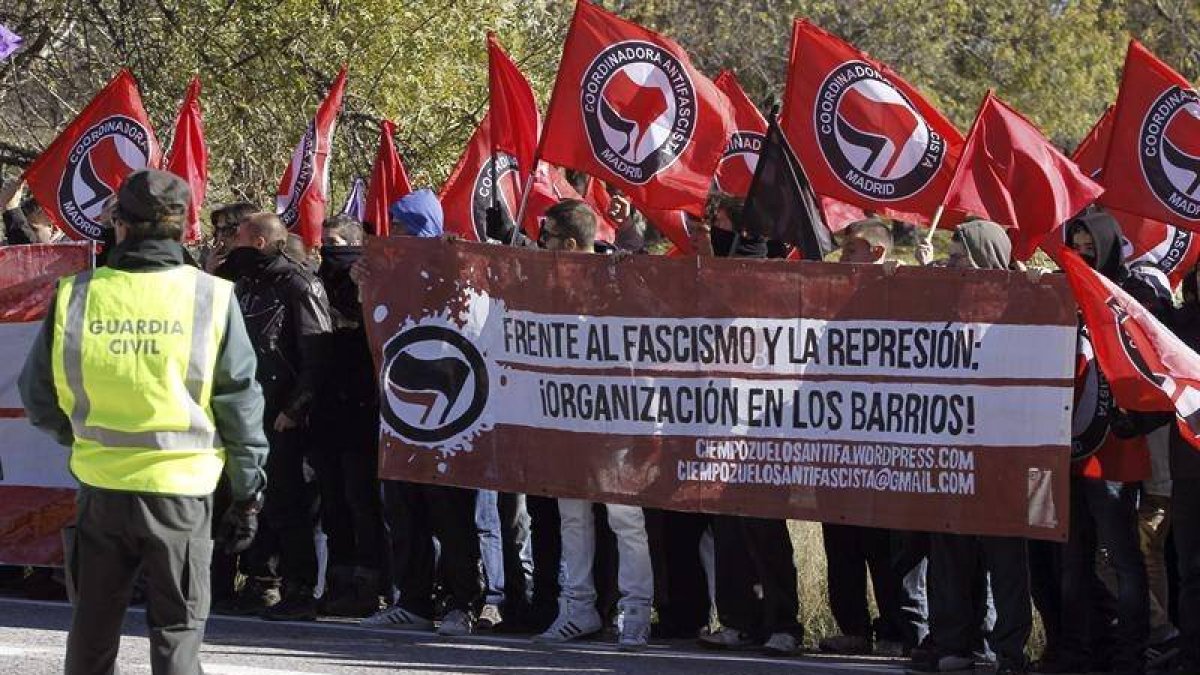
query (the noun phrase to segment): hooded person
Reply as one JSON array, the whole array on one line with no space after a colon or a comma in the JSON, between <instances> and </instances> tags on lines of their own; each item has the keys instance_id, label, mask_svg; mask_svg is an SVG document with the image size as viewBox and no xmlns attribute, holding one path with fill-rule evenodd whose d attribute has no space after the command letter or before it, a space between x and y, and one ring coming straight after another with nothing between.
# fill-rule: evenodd
<instances>
[{"instance_id":1,"label":"hooded person","mask_svg":"<svg viewBox=\"0 0 1200 675\"><path fill-rule=\"evenodd\" d=\"M391 583L399 590L398 602L362 620L364 626L401 629L433 629L435 564L446 593L445 606L447 610L436 632L444 636L468 636L474 629L474 610L483 594L480 547L476 526L476 490L443 485L429 485L390 480L383 480L383 508L392 555ZM443 209L432 191L423 189L409 193L391 205L389 212L392 236L441 237L444 229ZM357 283L368 283L362 272L365 266L355 264ZM434 536L440 545L440 553L435 562Z\"/></svg>"},{"instance_id":2,"label":"hooded person","mask_svg":"<svg viewBox=\"0 0 1200 675\"><path fill-rule=\"evenodd\" d=\"M1182 436L1177 425L1171 424L1170 429L1170 526L1176 553L1178 575L1177 598L1180 653L1174 666L1176 672L1200 672L1200 450ZM1195 351L1200 349L1200 286L1197 282L1200 272L1199 267L1189 272L1182 284L1183 304L1174 316L1173 329L1181 340Z\"/></svg>"},{"instance_id":3,"label":"hooded person","mask_svg":"<svg viewBox=\"0 0 1200 675\"><path fill-rule=\"evenodd\" d=\"M1123 237L1118 222L1109 214L1097 208L1067 222L1067 242L1092 267L1114 283L1121 284L1128 277L1128 270L1123 259L1122 245Z\"/></svg>"},{"instance_id":4,"label":"hooded person","mask_svg":"<svg viewBox=\"0 0 1200 675\"><path fill-rule=\"evenodd\" d=\"M978 269L1010 269L1012 246L1006 231L996 223L984 220L972 220L961 224L952 238L952 250L951 255L953 259L956 242L961 246L965 257L963 266Z\"/></svg>"},{"instance_id":5,"label":"hooded person","mask_svg":"<svg viewBox=\"0 0 1200 675\"><path fill-rule=\"evenodd\" d=\"M1149 637L1149 591L1145 560L1140 549L1137 512L1141 482L1150 477L1150 461L1146 434L1161 423L1159 415L1122 411L1115 403L1095 355L1086 326L1081 321L1076 361L1068 540L1063 555L1061 636L1051 659L1044 659L1045 672L1068 672L1092 669L1098 661L1106 661L1116 672L1143 672L1144 649ZM1154 278L1139 274L1133 280L1122 258L1121 231L1115 219L1101 210L1092 210L1066 223L1067 243L1096 271L1118 284L1147 299L1156 295ZM1095 589L1100 587L1095 565L1097 550L1104 550L1116 578L1116 624L1110 624L1097 604ZM1111 654L1094 653L1098 645L1110 645Z\"/></svg>"},{"instance_id":6,"label":"hooded person","mask_svg":"<svg viewBox=\"0 0 1200 675\"><path fill-rule=\"evenodd\" d=\"M1024 648L1032 629L1032 611L1026 542L1021 538L934 533L930 535L929 600L929 622L933 648L914 663L914 670L929 672L949 672L971 668L981 639L980 628L986 608L978 602L988 594L976 592L981 584L989 584L995 607L995 622L986 643L997 655L997 674L1027 673L1028 665ZM989 220L972 220L961 224L951 240L949 266L961 269L1008 270L1011 259L1011 243L1004 228Z\"/></svg>"},{"instance_id":7,"label":"hooded person","mask_svg":"<svg viewBox=\"0 0 1200 675\"><path fill-rule=\"evenodd\" d=\"M327 590L323 598L323 611L336 616L365 617L380 611L380 597L384 592L384 534L381 499L377 475L379 415L375 370L356 286L349 275L352 264L362 256L365 236L363 226L348 214L328 218L323 225L323 237L318 274L329 299L332 327L327 352L330 373L336 373L317 394L310 420L314 449L311 460L320 478L322 528L328 537L329 569Z\"/></svg>"},{"instance_id":8,"label":"hooded person","mask_svg":"<svg viewBox=\"0 0 1200 675\"><path fill-rule=\"evenodd\" d=\"M443 233L444 219L443 210L440 202L432 191L426 188L409 193L392 204L389 209L393 235L401 235L421 237L440 237Z\"/></svg>"}]
</instances>

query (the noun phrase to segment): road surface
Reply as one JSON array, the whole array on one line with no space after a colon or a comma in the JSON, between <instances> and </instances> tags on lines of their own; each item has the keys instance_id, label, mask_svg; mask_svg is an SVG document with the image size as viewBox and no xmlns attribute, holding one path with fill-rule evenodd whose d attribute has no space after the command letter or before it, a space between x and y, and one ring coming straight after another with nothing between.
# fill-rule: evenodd
<instances>
[{"instance_id":1,"label":"road surface","mask_svg":"<svg viewBox=\"0 0 1200 675\"><path fill-rule=\"evenodd\" d=\"M556 646L534 645L521 636L480 635L457 639L441 638L433 634L361 628L344 622L273 623L251 618L213 616L209 621L202 658L206 675L341 675L349 673L380 673L466 675L531 673L536 675L629 673L651 675L700 675L708 673L735 673L739 675L843 675L849 673L903 673L899 661L874 659L848 661L817 657L773 659L750 653L715 653L692 648L688 643L654 644L643 652L631 654L618 651L613 644L598 641ZM0 674L55 675L60 673L71 609L64 603L0 598ZM119 663L122 673L150 673L144 613L140 608L132 608L127 616Z\"/></svg>"}]
</instances>

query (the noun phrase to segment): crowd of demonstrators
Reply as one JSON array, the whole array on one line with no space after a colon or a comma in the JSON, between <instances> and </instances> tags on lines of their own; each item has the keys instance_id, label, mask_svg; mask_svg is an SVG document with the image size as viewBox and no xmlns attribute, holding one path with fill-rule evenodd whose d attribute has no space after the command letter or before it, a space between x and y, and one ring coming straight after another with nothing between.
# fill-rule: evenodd
<instances>
[{"instance_id":1,"label":"crowd of demonstrators","mask_svg":"<svg viewBox=\"0 0 1200 675\"><path fill-rule=\"evenodd\" d=\"M270 446L265 504L254 545L239 555L215 555L213 565L214 610L275 620L310 620L322 615L357 617L364 626L432 630L449 637L485 630L523 633L540 642L563 642L611 632L622 648L639 649L653 637L693 639L706 648L794 655L804 647L793 542L784 520L681 512L378 479L379 394L358 291L370 273L363 261L365 226L344 214L326 220L321 247L306 249L273 214L241 201L212 210L210 239L197 256L201 267L232 282L258 362L257 377L267 405L262 424ZM957 672L990 662L999 673L1143 672L1165 668L1200 674L1200 454L1181 436L1169 416L1122 411L1108 395L1082 323L1078 340L1069 537L1065 544L1001 537L899 531L829 523L822 526L830 607L838 632L815 643L820 651L839 654L908 656L915 672ZM1193 348L1200 348L1200 267L1186 277L1178 305L1163 274L1153 265L1124 263L1120 227L1110 215L1094 207L1065 225L1066 241L1090 266L1129 292ZM646 221L617 193L607 216L617 227L617 244L596 241L596 214L586 202L566 199L545 212L536 241L502 218L489 218L489 240L551 251L645 253ZM741 229L742 199L714 193L705 218L689 217L689 236L698 256L762 259L785 256L787 248ZM969 219L954 231L946 259L934 261L929 247L918 249L920 263L963 270L1017 270L1006 231L994 222ZM878 264L895 271L893 230L885 220L868 216L839 233L840 264ZM443 237L443 211L434 193L419 189L390 206L391 236ZM8 243L51 241L46 216L11 183L0 194ZM1045 647L1035 663L1029 657L1035 607L1044 627ZM218 513L232 498L224 481L216 490Z\"/></svg>"}]
</instances>

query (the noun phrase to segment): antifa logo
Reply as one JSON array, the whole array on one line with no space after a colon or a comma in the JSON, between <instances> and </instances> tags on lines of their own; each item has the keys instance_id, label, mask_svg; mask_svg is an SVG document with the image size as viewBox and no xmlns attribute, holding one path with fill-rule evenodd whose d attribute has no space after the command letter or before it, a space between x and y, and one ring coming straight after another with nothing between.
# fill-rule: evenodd
<instances>
[{"instance_id":1,"label":"antifa logo","mask_svg":"<svg viewBox=\"0 0 1200 675\"><path fill-rule=\"evenodd\" d=\"M277 212L281 220L287 228L292 229L299 221L299 210L302 198L312 184L315 171L315 162L316 132L314 126L311 122L295 150L291 161L286 194L277 195Z\"/></svg>"},{"instance_id":2,"label":"antifa logo","mask_svg":"<svg viewBox=\"0 0 1200 675\"><path fill-rule=\"evenodd\" d=\"M1086 362L1085 377L1078 390L1073 413L1071 454L1071 461L1080 461L1095 454L1102 446L1108 437L1110 429L1110 414L1113 408L1113 400L1110 386L1100 370L1093 351L1087 329L1082 328L1080 342L1081 356Z\"/></svg>"},{"instance_id":3,"label":"antifa logo","mask_svg":"<svg viewBox=\"0 0 1200 675\"><path fill-rule=\"evenodd\" d=\"M398 334L385 344L383 354L381 414L385 423L402 439L424 444L444 441L470 428L480 418L487 400L489 384L486 364L474 345L458 332L441 326L418 326Z\"/></svg>"},{"instance_id":4,"label":"antifa logo","mask_svg":"<svg viewBox=\"0 0 1200 675\"><path fill-rule=\"evenodd\" d=\"M1115 298L1110 297L1106 304L1115 317L1118 337L1125 353L1130 362L1143 377L1156 386L1161 387L1164 378L1153 372L1140 350L1136 341L1127 326L1129 314Z\"/></svg>"},{"instance_id":5,"label":"antifa logo","mask_svg":"<svg viewBox=\"0 0 1200 675\"><path fill-rule=\"evenodd\" d=\"M752 181L765 140L765 134L751 131L736 131L730 138L720 162L715 180L718 191L732 192L729 186L748 186ZM720 178L723 177L728 185L723 187Z\"/></svg>"},{"instance_id":6,"label":"antifa logo","mask_svg":"<svg viewBox=\"0 0 1200 675\"><path fill-rule=\"evenodd\" d=\"M841 64L828 75L818 91L814 115L814 124L819 146L828 165L846 187L866 198L883 201L893 201L911 197L925 187L943 165L946 149L944 140L926 122L908 98L873 67L863 62L854 61Z\"/></svg>"},{"instance_id":7,"label":"antifa logo","mask_svg":"<svg viewBox=\"0 0 1200 675\"><path fill-rule=\"evenodd\" d=\"M611 46L599 54L585 71L581 91L581 102L587 135L596 159L611 171L630 183L643 185L673 164L689 145L697 125L696 90L685 67L671 52L651 43L636 41L626 41Z\"/></svg>"},{"instance_id":8,"label":"antifa logo","mask_svg":"<svg viewBox=\"0 0 1200 675\"><path fill-rule=\"evenodd\" d=\"M473 228L481 242L487 242L486 225L486 214L493 202L494 186L499 185L496 201L506 228L511 227L515 221L515 215L519 206L519 181L518 164L514 157L506 153L497 152L484 162L475 179L472 191L471 214ZM495 168L493 181L493 164Z\"/></svg>"},{"instance_id":9,"label":"antifa logo","mask_svg":"<svg viewBox=\"0 0 1200 675\"><path fill-rule=\"evenodd\" d=\"M1167 208L1182 218L1191 221L1200 221L1200 96L1196 91L1175 86L1163 92L1150 108L1143 122L1140 135L1139 152L1143 175L1156 198Z\"/></svg>"},{"instance_id":10,"label":"antifa logo","mask_svg":"<svg viewBox=\"0 0 1200 675\"><path fill-rule=\"evenodd\" d=\"M150 154L150 132L138 121L123 115L113 115L94 124L83 133L70 150L58 190L59 209L65 223L81 236L96 240L101 239L103 227L97 220L108 198L116 193L126 175L148 166Z\"/></svg>"},{"instance_id":11,"label":"antifa logo","mask_svg":"<svg viewBox=\"0 0 1200 675\"><path fill-rule=\"evenodd\" d=\"M1190 231L1168 225L1166 226L1171 235L1170 243L1166 252L1156 263L1163 273L1169 275L1173 274L1185 259L1193 244L1194 234Z\"/></svg>"}]
</instances>

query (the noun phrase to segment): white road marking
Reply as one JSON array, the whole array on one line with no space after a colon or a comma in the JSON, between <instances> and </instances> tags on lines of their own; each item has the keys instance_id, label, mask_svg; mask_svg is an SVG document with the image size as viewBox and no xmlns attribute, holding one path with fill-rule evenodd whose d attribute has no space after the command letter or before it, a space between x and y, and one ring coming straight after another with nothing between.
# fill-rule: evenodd
<instances>
[{"instance_id":1,"label":"white road marking","mask_svg":"<svg viewBox=\"0 0 1200 675\"><path fill-rule=\"evenodd\" d=\"M652 644L647 649L636 652L622 652L614 645L589 641L552 645L533 643L525 637L475 634L467 638L442 640L429 631L370 628L343 621L319 621L315 622L271 622L272 626L367 635L402 636L432 638L438 641L416 643L412 646L447 649L473 648L472 643L487 643L519 647L524 650L561 651L589 655L673 659L711 662L769 664L783 669L800 668L833 671L892 673L904 672L898 660L879 659L874 663L832 661L829 657L806 655L799 658L775 658L764 656L715 652L688 651ZM219 675L326 675L309 671L284 671L238 666L242 671L230 672L212 670L206 657L204 671ZM67 602L33 600L0 597L0 603L70 609ZM262 625L266 622L257 617L214 615L209 617L209 623L238 623ZM390 667L399 667L407 665L388 661L380 664ZM131 613L145 613L144 607L129 607ZM292 649L281 647L281 651L295 653ZM213 664L219 667L234 667L227 664ZM410 664L425 667L429 664Z\"/></svg>"}]
</instances>

